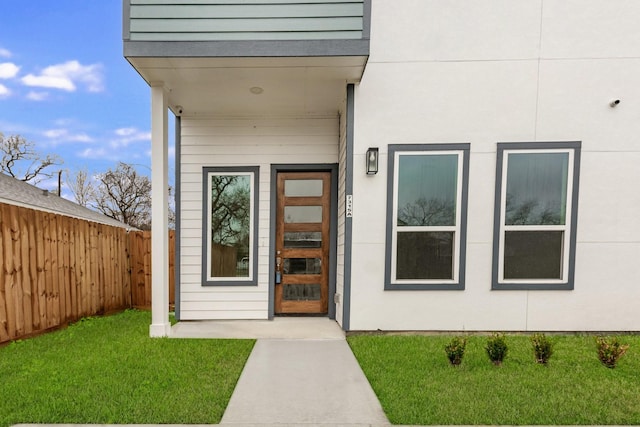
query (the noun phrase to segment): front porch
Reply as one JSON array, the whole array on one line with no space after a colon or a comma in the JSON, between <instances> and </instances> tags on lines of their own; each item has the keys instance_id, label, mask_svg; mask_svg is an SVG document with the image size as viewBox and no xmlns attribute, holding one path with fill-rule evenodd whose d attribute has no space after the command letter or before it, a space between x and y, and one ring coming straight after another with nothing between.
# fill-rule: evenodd
<instances>
[{"instance_id":1,"label":"front porch","mask_svg":"<svg viewBox=\"0 0 640 427\"><path fill-rule=\"evenodd\" d=\"M170 338L195 338L218 339L313 339L317 340L336 339L345 339L345 334L337 323L327 317L276 317L272 320L230 320L200 321L182 321L171 327Z\"/></svg>"}]
</instances>

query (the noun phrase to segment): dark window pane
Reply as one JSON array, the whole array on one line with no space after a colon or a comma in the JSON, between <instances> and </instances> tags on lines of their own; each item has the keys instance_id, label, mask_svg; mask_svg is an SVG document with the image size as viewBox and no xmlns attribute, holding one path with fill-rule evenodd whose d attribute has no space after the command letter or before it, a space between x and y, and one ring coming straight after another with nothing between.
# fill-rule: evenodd
<instances>
[{"instance_id":1,"label":"dark window pane","mask_svg":"<svg viewBox=\"0 0 640 427\"><path fill-rule=\"evenodd\" d=\"M249 277L249 266L250 219L251 215L250 208L250 199L251 195L250 180L249 175L211 175L211 277Z\"/></svg>"},{"instance_id":2,"label":"dark window pane","mask_svg":"<svg viewBox=\"0 0 640 427\"><path fill-rule=\"evenodd\" d=\"M320 248L322 245L322 232L284 232L284 248Z\"/></svg>"},{"instance_id":3,"label":"dark window pane","mask_svg":"<svg viewBox=\"0 0 640 427\"><path fill-rule=\"evenodd\" d=\"M322 206L285 206L284 211L285 223L322 223Z\"/></svg>"},{"instance_id":4,"label":"dark window pane","mask_svg":"<svg viewBox=\"0 0 640 427\"><path fill-rule=\"evenodd\" d=\"M288 301L319 301L321 297L321 288L320 284L287 284L283 285L282 296L283 300Z\"/></svg>"},{"instance_id":5,"label":"dark window pane","mask_svg":"<svg viewBox=\"0 0 640 427\"><path fill-rule=\"evenodd\" d=\"M321 258L285 258L283 264L283 270L284 274L321 274Z\"/></svg>"},{"instance_id":6,"label":"dark window pane","mask_svg":"<svg viewBox=\"0 0 640 427\"><path fill-rule=\"evenodd\" d=\"M568 159L568 153L509 153L508 158L505 225L556 225L565 224L567 191Z\"/></svg>"},{"instance_id":7,"label":"dark window pane","mask_svg":"<svg viewBox=\"0 0 640 427\"><path fill-rule=\"evenodd\" d=\"M453 232L398 232L397 237L397 248L396 275L397 279L453 279Z\"/></svg>"},{"instance_id":8,"label":"dark window pane","mask_svg":"<svg viewBox=\"0 0 640 427\"><path fill-rule=\"evenodd\" d=\"M399 155L398 188L398 203L397 226L455 226L457 190L457 168L458 156L452 154L440 155Z\"/></svg>"},{"instance_id":9,"label":"dark window pane","mask_svg":"<svg viewBox=\"0 0 640 427\"><path fill-rule=\"evenodd\" d=\"M307 180L285 180L284 187L285 185L285 196L290 197L317 197L322 196L323 188L323 181L319 179L309 179Z\"/></svg>"},{"instance_id":10,"label":"dark window pane","mask_svg":"<svg viewBox=\"0 0 640 427\"><path fill-rule=\"evenodd\" d=\"M563 231L508 231L505 235L504 258L504 279L562 279Z\"/></svg>"}]
</instances>

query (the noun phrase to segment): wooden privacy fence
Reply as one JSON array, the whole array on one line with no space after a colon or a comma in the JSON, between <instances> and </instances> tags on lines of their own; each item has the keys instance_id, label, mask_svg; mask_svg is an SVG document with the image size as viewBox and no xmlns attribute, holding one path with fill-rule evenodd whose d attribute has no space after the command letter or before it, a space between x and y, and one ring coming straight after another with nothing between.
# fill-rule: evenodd
<instances>
[{"instance_id":1,"label":"wooden privacy fence","mask_svg":"<svg viewBox=\"0 0 640 427\"><path fill-rule=\"evenodd\" d=\"M150 232L134 231L128 233L126 229L11 205L0 204L0 343L31 335L78 320L83 317L117 311L132 307L149 307L151 303L151 243ZM170 247L170 270L173 271L174 249L173 243ZM173 304L173 275L170 275L170 297ZM174 242L174 233L170 230L170 243Z\"/></svg>"}]
</instances>

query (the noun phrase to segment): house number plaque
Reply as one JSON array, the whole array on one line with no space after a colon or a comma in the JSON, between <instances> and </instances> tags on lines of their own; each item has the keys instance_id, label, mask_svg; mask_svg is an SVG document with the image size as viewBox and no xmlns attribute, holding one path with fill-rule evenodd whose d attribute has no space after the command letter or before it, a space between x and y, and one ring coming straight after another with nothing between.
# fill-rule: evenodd
<instances>
[{"instance_id":1,"label":"house number plaque","mask_svg":"<svg viewBox=\"0 0 640 427\"><path fill-rule=\"evenodd\" d=\"M351 195L346 195L346 216L347 218L351 218L353 215L353 196Z\"/></svg>"}]
</instances>

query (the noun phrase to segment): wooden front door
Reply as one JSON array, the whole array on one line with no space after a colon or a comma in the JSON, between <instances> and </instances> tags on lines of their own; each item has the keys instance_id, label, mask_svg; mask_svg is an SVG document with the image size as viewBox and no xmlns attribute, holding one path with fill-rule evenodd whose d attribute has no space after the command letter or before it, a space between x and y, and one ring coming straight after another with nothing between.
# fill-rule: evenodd
<instances>
[{"instance_id":1,"label":"wooden front door","mask_svg":"<svg viewBox=\"0 0 640 427\"><path fill-rule=\"evenodd\" d=\"M329 284L330 215L331 172L279 172L277 176L276 250L275 314L324 314L328 312Z\"/></svg>"}]
</instances>

